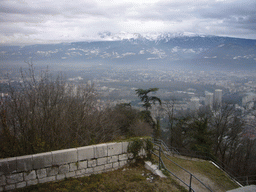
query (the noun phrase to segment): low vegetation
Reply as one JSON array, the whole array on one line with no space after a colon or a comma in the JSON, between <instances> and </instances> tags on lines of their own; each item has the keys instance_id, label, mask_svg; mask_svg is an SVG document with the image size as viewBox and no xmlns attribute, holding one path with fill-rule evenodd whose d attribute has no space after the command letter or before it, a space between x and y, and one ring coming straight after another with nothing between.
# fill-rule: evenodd
<instances>
[{"instance_id":1,"label":"low vegetation","mask_svg":"<svg viewBox=\"0 0 256 192\"><path fill-rule=\"evenodd\" d=\"M211 162L197 159L192 160L190 159L186 159L170 156L166 156L170 159L194 175L208 187L212 189L214 191L218 191L223 192L239 187L239 185L232 181L224 172L219 169L214 165ZM168 169L173 173L183 180L188 184L189 184L190 180L190 174L186 172L163 156L162 157L164 162L167 168ZM194 178L192 178L192 188L196 190L197 191L208 191L207 189Z\"/></svg>"},{"instance_id":2,"label":"low vegetation","mask_svg":"<svg viewBox=\"0 0 256 192\"><path fill-rule=\"evenodd\" d=\"M55 182L40 184L17 190L15 192L47 192L51 191L62 192L92 192L90 191L105 192L134 191L152 192L163 191L183 192L187 191L175 181L171 179L160 178L154 175L150 172L144 168L143 162L139 161L139 163L110 172L79 178L67 179L59 182Z\"/></svg>"}]
</instances>

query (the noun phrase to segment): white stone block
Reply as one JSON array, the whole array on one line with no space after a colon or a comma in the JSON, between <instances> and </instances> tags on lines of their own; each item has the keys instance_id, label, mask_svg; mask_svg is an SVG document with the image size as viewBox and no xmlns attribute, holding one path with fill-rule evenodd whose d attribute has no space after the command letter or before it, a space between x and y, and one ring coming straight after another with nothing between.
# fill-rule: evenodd
<instances>
[{"instance_id":1,"label":"white stone block","mask_svg":"<svg viewBox=\"0 0 256 192\"><path fill-rule=\"evenodd\" d=\"M79 171L81 169L86 169L87 167L87 161L82 161L78 162L78 167Z\"/></svg>"},{"instance_id":2,"label":"white stone block","mask_svg":"<svg viewBox=\"0 0 256 192\"><path fill-rule=\"evenodd\" d=\"M127 164L127 161L120 161L119 163L120 167L121 167Z\"/></svg>"},{"instance_id":3,"label":"white stone block","mask_svg":"<svg viewBox=\"0 0 256 192\"><path fill-rule=\"evenodd\" d=\"M50 176L52 177L47 177L39 179L39 183L44 183L54 181L56 181L56 176Z\"/></svg>"},{"instance_id":4,"label":"white stone block","mask_svg":"<svg viewBox=\"0 0 256 192\"><path fill-rule=\"evenodd\" d=\"M46 168L47 176L47 177L52 176L54 176L58 174L59 168L55 166L53 167Z\"/></svg>"},{"instance_id":5,"label":"white stone block","mask_svg":"<svg viewBox=\"0 0 256 192\"><path fill-rule=\"evenodd\" d=\"M86 174L89 174L94 173L94 169L92 168L87 168L86 170Z\"/></svg>"},{"instance_id":6,"label":"white stone block","mask_svg":"<svg viewBox=\"0 0 256 192\"><path fill-rule=\"evenodd\" d=\"M16 189L15 188L15 184L10 184L12 185L6 185L4 188L5 191L8 191Z\"/></svg>"},{"instance_id":7,"label":"white stone block","mask_svg":"<svg viewBox=\"0 0 256 192\"><path fill-rule=\"evenodd\" d=\"M59 174L64 174L69 172L69 165L61 165L59 168Z\"/></svg>"},{"instance_id":8,"label":"white stone block","mask_svg":"<svg viewBox=\"0 0 256 192\"><path fill-rule=\"evenodd\" d=\"M145 156L146 156L146 151L143 149L141 149L138 154L138 155L142 157Z\"/></svg>"},{"instance_id":9,"label":"white stone block","mask_svg":"<svg viewBox=\"0 0 256 192\"><path fill-rule=\"evenodd\" d=\"M112 156L108 157L107 162L110 163L117 162L119 158L118 159L118 155L114 156Z\"/></svg>"},{"instance_id":10,"label":"white stone block","mask_svg":"<svg viewBox=\"0 0 256 192\"><path fill-rule=\"evenodd\" d=\"M128 159L128 155L126 154L121 154L123 155L119 155L119 161L129 160Z\"/></svg>"},{"instance_id":11,"label":"white stone block","mask_svg":"<svg viewBox=\"0 0 256 192\"><path fill-rule=\"evenodd\" d=\"M24 181L16 184L16 188L22 188L26 187L26 182Z\"/></svg>"},{"instance_id":12,"label":"white stone block","mask_svg":"<svg viewBox=\"0 0 256 192\"><path fill-rule=\"evenodd\" d=\"M78 148L77 147L78 161L87 160L95 158L95 154L94 147L96 146L87 146Z\"/></svg>"},{"instance_id":13,"label":"white stone block","mask_svg":"<svg viewBox=\"0 0 256 192\"><path fill-rule=\"evenodd\" d=\"M24 180L27 181L36 179L36 174L35 170L28 172L24 172Z\"/></svg>"},{"instance_id":14,"label":"white stone block","mask_svg":"<svg viewBox=\"0 0 256 192\"><path fill-rule=\"evenodd\" d=\"M3 176L0 176L0 186L6 185L6 179L5 175L1 175Z\"/></svg>"},{"instance_id":15,"label":"white stone block","mask_svg":"<svg viewBox=\"0 0 256 192\"><path fill-rule=\"evenodd\" d=\"M99 165L101 166L97 166L92 169L94 169L94 173L99 173L104 171L105 167L104 165Z\"/></svg>"},{"instance_id":16,"label":"white stone block","mask_svg":"<svg viewBox=\"0 0 256 192\"><path fill-rule=\"evenodd\" d=\"M71 172L65 174L66 178L75 177L76 175L75 171Z\"/></svg>"},{"instance_id":17,"label":"white stone block","mask_svg":"<svg viewBox=\"0 0 256 192\"><path fill-rule=\"evenodd\" d=\"M23 181L23 173L18 173L14 174L6 176L6 180L8 184L13 184Z\"/></svg>"},{"instance_id":18,"label":"white stone block","mask_svg":"<svg viewBox=\"0 0 256 192\"><path fill-rule=\"evenodd\" d=\"M97 164L96 160L89 160L88 163L88 168L95 167Z\"/></svg>"},{"instance_id":19,"label":"white stone block","mask_svg":"<svg viewBox=\"0 0 256 192\"><path fill-rule=\"evenodd\" d=\"M112 169L112 165L113 167L112 163L108 164L105 164L105 170L107 170Z\"/></svg>"},{"instance_id":20,"label":"white stone block","mask_svg":"<svg viewBox=\"0 0 256 192\"><path fill-rule=\"evenodd\" d=\"M59 180L57 181L65 179L65 174L61 174L56 176L56 180Z\"/></svg>"},{"instance_id":21,"label":"white stone block","mask_svg":"<svg viewBox=\"0 0 256 192\"><path fill-rule=\"evenodd\" d=\"M40 169L36 171L37 175L38 180L39 179L43 178L47 176L46 169Z\"/></svg>"},{"instance_id":22,"label":"white stone block","mask_svg":"<svg viewBox=\"0 0 256 192\"><path fill-rule=\"evenodd\" d=\"M122 142L122 153L128 153L128 148L129 142Z\"/></svg>"},{"instance_id":23,"label":"white stone block","mask_svg":"<svg viewBox=\"0 0 256 192\"><path fill-rule=\"evenodd\" d=\"M117 169L118 168L120 167L119 162L115 162L114 164L113 162L113 168Z\"/></svg>"},{"instance_id":24,"label":"white stone block","mask_svg":"<svg viewBox=\"0 0 256 192\"><path fill-rule=\"evenodd\" d=\"M97 165L102 165L107 164L107 157L102 157L104 158L98 158L97 161Z\"/></svg>"},{"instance_id":25,"label":"white stone block","mask_svg":"<svg viewBox=\"0 0 256 192\"><path fill-rule=\"evenodd\" d=\"M0 175L13 173L17 172L17 163L16 159L18 158L14 157L12 158L0 159Z\"/></svg>"},{"instance_id":26,"label":"white stone block","mask_svg":"<svg viewBox=\"0 0 256 192\"><path fill-rule=\"evenodd\" d=\"M27 181L27 186L36 185L38 184L38 180L36 178L35 180L31 180Z\"/></svg>"},{"instance_id":27,"label":"white stone block","mask_svg":"<svg viewBox=\"0 0 256 192\"><path fill-rule=\"evenodd\" d=\"M83 169L75 171L76 175L76 176L83 175L86 173L86 169Z\"/></svg>"},{"instance_id":28,"label":"white stone block","mask_svg":"<svg viewBox=\"0 0 256 192\"><path fill-rule=\"evenodd\" d=\"M33 169L32 162L32 155L26 155L28 156L23 156L17 157L17 172L29 171Z\"/></svg>"},{"instance_id":29,"label":"white stone block","mask_svg":"<svg viewBox=\"0 0 256 192\"><path fill-rule=\"evenodd\" d=\"M46 152L48 153L43 153L32 155L33 161L33 169L39 169L49 167L53 166L52 165L52 153L50 152Z\"/></svg>"},{"instance_id":30,"label":"white stone block","mask_svg":"<svg viewBox=\"0 0 256 192\"><path fill-rule=\"evenodd\" d=\"M70 163L77 162L77 149L75 148L71 149L67 149L63 150L55 151L52 152L53 161L53 165L59 165L66 164Z\"/></svg>"},{"instance_id":31,"label":"white stone block","mask_svg":"<svg viewBox=\"0 0 256 192\"><path fill-rule=\"evenodd\" d=\"M74 163L70 163L69 166L69 171L72 172L77 170L77 168L78 162Z\"/></svg>"},{"instance_id":32,"label":"white stone block","mask_svg":"<svg viewBox=\"0 0 256 192\"><path fill-rule=\"evenodd\" d=\"M95 145L95 158L99 158L106 157L108 154L107 149L107 145L105 144L98 144L100 145Z\"/></svg>"},{"instance_id":33,"label":"white stone block","mask_svg":"<svg viewBox=\"0 0 256 192\"><path fill-rule=\"evenodd\" d=\"M122 154L122 147L123 147L122 143L109 143L107 144L108 150L108 156L110 156Z\"/></svg>"}]
</instances>

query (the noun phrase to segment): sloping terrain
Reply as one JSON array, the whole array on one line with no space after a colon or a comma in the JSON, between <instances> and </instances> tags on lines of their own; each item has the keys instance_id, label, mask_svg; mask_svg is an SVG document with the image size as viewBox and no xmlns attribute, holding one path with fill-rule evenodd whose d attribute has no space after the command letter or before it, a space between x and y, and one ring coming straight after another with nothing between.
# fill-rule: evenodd
<instances>
[{"instance_id":1,"label":"sloping terrain","mask_svg":"<svg viewBox=\"0 0 256 192\"><path fill-rule=\"evenodd\" d=\"M213 191L220 192L224 192L228 190L234 189L239 187L239 185L234 182L229 178L227 174L218 168L212 163L210 161L206 161L198 159L194 159L182 158L171 156L166 156L170 159L188 171L188 172L185 171L178 166L173 163L166 158L162 157L167 168L186 183L189 184L190 180L190 176L189 171L191 173ZM199 191L201 192L206 191L210 191L192 176L192 187L195 191Z\"/></svg>"}]
</instances>

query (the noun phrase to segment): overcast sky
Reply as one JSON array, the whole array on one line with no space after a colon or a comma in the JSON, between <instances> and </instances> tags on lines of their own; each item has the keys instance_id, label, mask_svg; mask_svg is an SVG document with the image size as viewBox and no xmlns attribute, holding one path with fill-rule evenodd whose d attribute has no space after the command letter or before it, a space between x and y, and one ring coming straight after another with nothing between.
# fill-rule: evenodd
<instances>
[{"instance_id":1,"label":"overcast sky","mask_svg":"<svg viewBox=\"0 0 256 192\"><path fill-rule=\"evenodd\" d=\"M117 33L123 31L131 33L148 33L169 32L173 33L188 32L210 35L216 35L256 39L256 0L158 0L58 0L0 0L0 45L15 45L45 43L52 43L81 41L90 39L95 40L99 32L108 31L112 33Z\"/></svg>"}]
</instances>

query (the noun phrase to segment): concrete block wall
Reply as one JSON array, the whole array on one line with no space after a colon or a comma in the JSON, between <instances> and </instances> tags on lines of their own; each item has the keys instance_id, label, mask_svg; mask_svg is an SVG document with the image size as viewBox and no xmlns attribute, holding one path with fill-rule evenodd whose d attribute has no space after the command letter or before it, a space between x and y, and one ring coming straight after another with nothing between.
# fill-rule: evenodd
<instances>
[{"instance_id":1,"label":"concrete block wall","mask_svg":"<svg viewBox=\"0 0 256 192\"><path fill-rule=\"evenodd\" d=\"M57 181L71 177L81 177L113 170L120 168L128 163L130 155L128 155L128 142L122 142L118 143L113 143L101 144L69 149L24 156L2 159L0 159L0 192L4 191L8 191L32 185L53 181Z\"/></svg>"}]
</instances>

